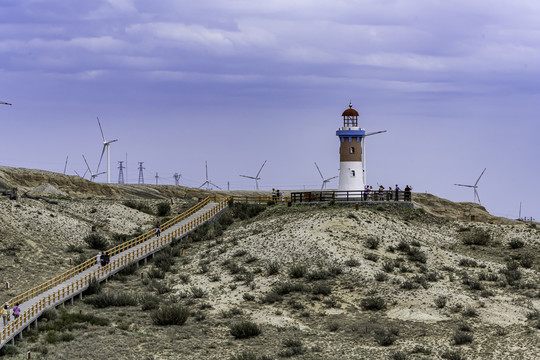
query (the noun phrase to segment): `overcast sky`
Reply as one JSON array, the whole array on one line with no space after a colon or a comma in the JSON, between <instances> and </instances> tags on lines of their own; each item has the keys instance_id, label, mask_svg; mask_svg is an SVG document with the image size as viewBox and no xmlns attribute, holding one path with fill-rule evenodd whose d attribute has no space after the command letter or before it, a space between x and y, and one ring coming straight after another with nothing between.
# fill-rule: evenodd
<instances>
[{"instance_id":1,"label":"overcast sky","mask_svg":"<svg viewBox=\"0 0 540 360\"><path fill-rule=\"evenodd\" d=\"M254 189L254 182L238 175L255 175L264 160L269 160L261 173L260 189L287 189L320 188L322 182L313 162L317 162L326 178L338 174L339 163L337 129L342 123L341 113L351 101L360 114L359 125L368 131L387 130L385 134L368 137L366 145L368 184L412 185L415 191L428 192L455 201L473 201L472 189L457 187L454 183L473 184L484 168L488 168L479 183L480 200L492 214L516 218L522 201L522 216L540 218L539 163L540 103L540 2L531 0L501 1L487 0L449 1L335 0L259 1L109 0L75 1L61 0L1 0L0 5L0 99L14 106L0 105L0 165L62 171L68 155L67 174L84 173L83 153L95 172L103 146L96 118L100 117L106 138L120 140L111 145L112 180L118 181L118 161L128 157L128 182L138 182L137 162L144 161L146 183L155 183L156 171L161 184L174 184L173 173L182 173L181 185L197 187L205 181L204 161L208 161L210 180L225 189ZM337 188L337 178L329 184ZM97 181L107 181L104 174Z\"/></svg>"}]
</instances>

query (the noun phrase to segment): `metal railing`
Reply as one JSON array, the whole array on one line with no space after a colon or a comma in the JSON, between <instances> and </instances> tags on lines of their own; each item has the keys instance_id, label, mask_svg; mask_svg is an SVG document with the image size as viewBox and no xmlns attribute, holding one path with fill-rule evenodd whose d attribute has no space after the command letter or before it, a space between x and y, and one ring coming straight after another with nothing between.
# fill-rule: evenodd
<instances>
[{"instance_id":1,"label":"metal railing","mask_svg":"<svg viewBox=\"0 0 540 360\"><path fill-rule=\"evenodd\" d=\"M151 231L132 239L109 250L111 256L121 254L119 258L113 260L105 266L101 267L66 285L41 299L24 312L15 320L9 323L0 332L0 341L3 345L7 338L28 325L27 323L48 307L65 300L84 290L88 285L91 279L95 278L99 279L107 276L117 271L133 261L146 255L169 243L174 239L187 233L213 217L228 205L231 198L227 197L220 200L216 206L173 231L163 235L140 247L136 247L147 241L153 236ZM22 303L42 294L96 265L96 256L72 269L24 293L9 300L10 308L16 303ZM162 230L167 229L197 212L210 202L210 198L208 197L183 213L163 224Z\"/></svg>"}]
</instances>

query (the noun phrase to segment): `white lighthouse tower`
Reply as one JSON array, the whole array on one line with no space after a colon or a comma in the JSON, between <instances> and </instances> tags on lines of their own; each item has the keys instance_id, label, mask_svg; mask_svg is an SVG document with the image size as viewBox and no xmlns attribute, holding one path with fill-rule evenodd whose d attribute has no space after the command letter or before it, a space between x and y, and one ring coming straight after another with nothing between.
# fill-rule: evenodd
<instances>
[{"instance_id":1,"label":"white lighthouse tower","mask_svg":"<svg viewBox=\"0 0 540 360\"><path fill-rule=\"evenodd\" d=\"M350 103L349 108L342 113L343 119L343 127L339 128L336 133L340 140L340 161L339 184L338 191L356 191L363 190L366 184L365 153L365 137L385 132L387 130L366 134L365 129L361 129L358 125L358 112L352 108L352 103Z\"/></svg>"}]
</instances>

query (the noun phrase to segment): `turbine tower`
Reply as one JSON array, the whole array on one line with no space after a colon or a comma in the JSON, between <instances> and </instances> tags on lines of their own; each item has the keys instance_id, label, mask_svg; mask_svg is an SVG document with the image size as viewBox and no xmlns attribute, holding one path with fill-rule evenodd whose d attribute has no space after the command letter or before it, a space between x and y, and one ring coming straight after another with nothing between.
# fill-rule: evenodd
<instances>
[{"instance_id":1,"label":"turbine tower","mask_svg":"<svg viewBox=\"0 0 540 360\"><path fill-rule=\"evenodd\" d=\"M339 176L330 177L332 178L325 179L316 162L315 161L315 165L323 181L321 188L321 190L326 189L326 187L327 183L331 181L333 179L338 177Z\"/></svg>"},{"instance_id":2,"label":"turbine tower","mask_svg":"<svg viewBox=\"0 0 540 360\"><path fill-rule=\"evenodd\" d=\"M473 188L474 192L473 196L473 200L475 203L478 199L478 204L482 205L481 204L479 196L477 189L478 187L478 183L480 179L483 175L487 168L485 168L480 175L474 185L459 184L455 184L453 185L465 187L469 187Z\"/></svg>"},{"instance_id":3,"label":"turbine tower","mask_svg":"<svg viewBox=\"0 0 540 360\"><path fill-rule=\"evenodd\" d=\"M338 128L336 134L340 140L340 156L339 191L347 191L362 190L366 184L365 137L386 132L386 130L374 132L366 134L365 129L358 127L358 112L352 108L352 104L350 101L349 108L342 113L343 119L343 127Z\"/></svg>"},{"instance_id":4,"label":"turbine tower","mask_svg":"<svg viewBox=\"0 0 540 360\"><path fill-rule=\"evenodd\" d=\"M256 190L258 191L259 189L258 182L261 178L259 176L263 168L267 161L268 160L265 160L258 172L253 178L253 176L239 175L239 176L251 179L254 179L256 184Z\"/></svg>"},{"instance_id":5,"label":"turbine tower","mask_svg":"<svg viewBox=\"0 0 540 360\"><path fill-rule=\"evenodd\" d=\"M107 150L107 172L106 170L107 176L107 183L110 183L110 144L114 142L118 141L118 139L107 141L104 136L100 122L99 117L97 119L98 123L101 133L103 141L103 147L99 163L98 162L98 167L96 172L99 172L99 167L101 163L105 150Z\"/></svg>"},{"instance_id":6,"label":"turbine tower","mask_svg":"<svg viewBox=\"0 0 540 360\"><path fill-rule=\"evenodd\" d=\"M208 170L207 163L205 160L206 176L206 181L198 188L202 188L205 185L207 185L207 190L210 190L210 185L214 186L219 189L221 190L221 188L213 183L208 179Z\"/></svg>"}]
</instances>

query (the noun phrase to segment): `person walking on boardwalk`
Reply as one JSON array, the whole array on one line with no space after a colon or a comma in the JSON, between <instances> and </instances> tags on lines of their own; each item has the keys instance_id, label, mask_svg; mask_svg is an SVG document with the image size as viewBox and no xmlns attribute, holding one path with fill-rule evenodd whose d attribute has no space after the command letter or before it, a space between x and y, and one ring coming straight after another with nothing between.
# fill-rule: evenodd
<instances>
[{"instance_id":1,"label":"person walking on boardwalk","mask_svg":"<svg viewBox=\"0 0 540 360\"><path fill-rule=\"evenodd\" d=\"M390 201L392 200L393 196L393 191L391 186L389 186L387 193L387 200Z\"/></svg>"},{"instance_id":2,"label":"person walking on boardwalk","mask_svg":"<svg viewBox=\"0 0 540 360\"><path fill-rule=\"evenodd\" d=\"M396 183L395 190L395 201L399 201L399 193L400 189L398 185Z\"/></svg>"},{"instance_id":3,"label":"person walking on boardwalk","mask_svg":"<svg viewBox=\"0 0 540 360\"><path fill-rule=\"evenodd\" d=\"M384 200L384 186L380 185L379 186L379 200L382 201Z\"/></svg>"},{"instance_id":4,"label":"person walking on boardwalk","mask_svg":"<svg viewBox=\"0 0 540 360\"><path fill-rule=\"evenodd\" d=\"M276 189L274 188L272 188L272 199L274 202L274 204L277 200L277 196Z\"/></svg>"},{"instance_id":5,"label":"person walking on boardwalk","mask_svg":"<svg viewBox=\"0 0 540 360\"><path fill-rule=\"evenodd\" d=\"M12 310L14 319L15 320L19 317L21 309L20 310L19 303L16 303Z\"/></svg>"},{"instance_id":6,"label":"person walking on boardwalk","mask_svg":"<svg viewBox=\"0 0 540 360\"><path fill-rule=\"evenodd\" d=\"M10 312L8 303L6 302L4 306L2 308L0 312L2 316L3 321L3 325L6 326L10 319Z\"/></svg>"},{"instance_id":7,"label":"person walking on boardwalk","mask_svg":"<svg viewBox=\"0 0 540 360\"><path fill-rule=\"evenodd\" d=\"M96 262L99 268L102 264L101 265L102 257L101 252L98 252L98 255L96 257Z\"/></svg>"},{"instance_id":8,"label":"person walking on boardwalk","mask_svg":"<svg viewBox=\"0 0 540 360\"><path fill-rule=\"evenodd\" d=\"M110 261L110 257L108 253L106 252L105 251L101 257L101 260L102 266L106 266Z\"/></svg>"},{"instance_id":9,"label":"person walking on boardwalk","mask_svg":"<svg viewBox=\"0 0 540 360\"><path fill-rule=\"evenodd\" d=\"M155 233L156 231L156 236L159 237L161 233L161 229L159 224L156 225Z\"/></svg>"}]
</instances>

